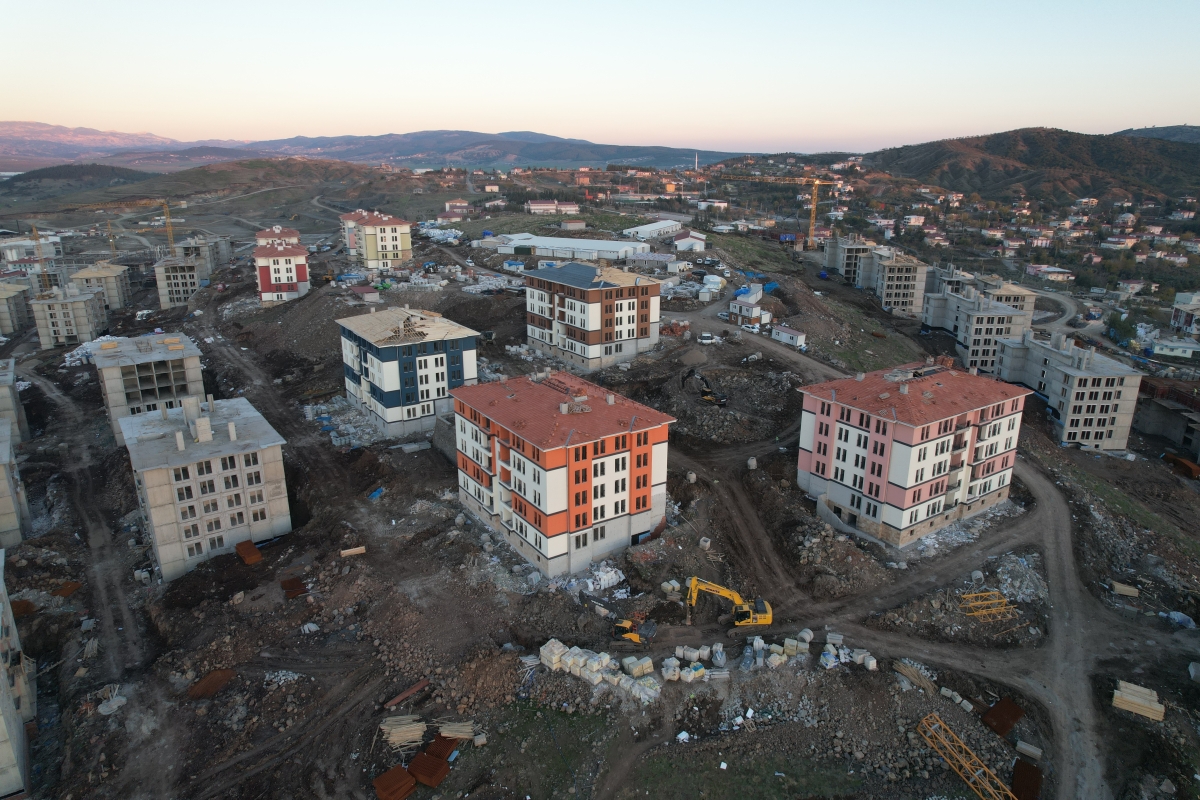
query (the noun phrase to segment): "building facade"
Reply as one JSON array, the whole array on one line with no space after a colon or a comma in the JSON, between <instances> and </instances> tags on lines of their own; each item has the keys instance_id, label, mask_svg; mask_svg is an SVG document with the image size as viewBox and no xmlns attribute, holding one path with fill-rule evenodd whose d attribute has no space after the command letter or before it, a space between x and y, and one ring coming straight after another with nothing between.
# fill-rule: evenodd
<instances>
[{"instance_id":1,"label":"building facade","mask_svg":"<svg viewBox=\"0 0 1200 800\"><path fill-rule=\"evenodd\" d=\"M8 336L26 329L33 324L32 310L30 304L32 292L29 286L10 283L0 283L0 335Z\"/></svg>"},{"instance_id":2,"label":"building facade","mask_svg":"<svg viewBox=\"0 0 1200 800\"><path fill-rule=\"evenodd\" d=\"M460 502L503 535L518 552L547 576L575 573L649 537L665 522L668 427L675 419L566 373L554 373L539 382L523 377L453 390Z\"/></svg>"},{"instance_id":3,"label":"building facade","mask_svg":"<svg viewBox=\"0 0 1200 800\"><path fill-rule=\"evenodd\" d=\"M1200 292L1196 293L1177 293L1173 303L1170 327L1175 333L1194 337L1200 336Z\"/></svg>"},{"instance_id":4,"label":"building facade","mask_svg":"<svg viewBox=\"0 0 1200 800\"><path fill-rule=\"evenodd\" d=\"M476 345L478 333L432 312L394 308L337 320L341 333L342 357L347 398L355 405L368 411L374 425L388 436L404 436L433 429L438 415L449 413L453 405L449 393L457 387L474 385L477 381Z\"/></svg>"},{"instance_id":5,"label":"building facade","mask_svg":"<svg viewBox=\"0 0 1200 800\"><path fill-rule=\"evenodd\" d=\"M933 364L915 364L801 388L803 399L797 484L844 525L897 547L904 547L956 520L974 515L1008 498L1026 389L968 373Z\"/></svg>"},{"instance_id":6,"label":"building facade","mask_svg":"<svg viewBox=\"0 0 1200 800\"><path fill-rule=\"evenodd\" d=\"M128 308L132 301L132 292L129 277L129 267L105 262L98 262L92 266L81 269L71 277L71 281L84 289L101 290L106 309L111 311Z\"/></svg>"},{"instance_id":7,"label":"building facade","mask_svg":"<svg viewBox=\"0 0 1200 800\"><path fill-rule=\"evenodd\" d=\"M1188 458L1196 462L1200 457L1200 382L1146 376L1140 381L1138 403L1131 426L1140 433L1164 437L1186 451Z\"/></svg>"},{"instance_id":8,"label":"building facade","mask_svg":"<svg viewBox=\"0 0 1200 800\"><path fill-rule=\"evenodd\" d=\"M16 358L0 359L0 418L11 420L14 424L13 440L19 442L27 441L31 434L25 411L16 384Z\"/></svg>"},{"instance_id":9,"label":"building facade","mask_svg":"<svg viewBox=\"0 0 1200 800\"><path fill-rule=\"evenodd\" d=\"M157 566L164 581L173 580L214 555L230 553L240 541L263 541L291 532L291 522L281 449L286 442L245 398L202 403L190 395L174 410L160 405L159 412L120 418L120 424L133 469L138 498Z\"/></svg>"},{"instance_id":10,"label":"building facade","mask_svg":"<svg viewBox=\"0 0 1200 800\"><path fill-rule=\"evenodd\" d=\"M0 418L0 547L16 547L31 530L31 515L24 486L21 479L16 458L15 446L19 441L18 424L9 419Z\"/></svg>"},{"instance_id":11,"label":"building facade","mask_svg":"<svg viewBox=\"0 0 1200 800\"><path fill-rule=\"evenodd\" d=\"M232 247L228 236L196 236L176 243L174 247L174 254L176 258L186 261L194 260L202 267L205 279L214 271L228 264L232 259Z\"/></svg>"},{"instance_id":12,"label":"building facade","mask_svg":"<svg viewBox=\"0 0 1200 800\"><path fill-rule=\"evenodd\" d=\"M1030 315L985 297L972 287L966 287L961 295L947 290L925 296L922 321L925 328L944 330L952 334L956 341L956 350L961 361L969 368L975 368L984 373L995 372L999 337L1022 337L1030 326Z\"/></svg>"},{"instance_id":13,"label":"building facade","mask_svg":"<svg viewBox=\"0 0 1200 800\"><path fill-rule=\"evenodd\" d=\"M928 264L890 247L877 247L868 255L874 275L874 291L884 308L900 315L920 316L923 310Z\"/></svg>"},{"instance_id":14,"label":"building facade","mask_svg":"<svg viewBox=\"0 0 1200 800\"><path fill-rule=\"evenodd\" d=\"M188 307L191 298L199 288L207 285L211 274L207 259L168 257L157 262L154 266L160 305L163 310L178 307Z\"/></svg>"},{"instance_id":15,"label":"building facade","mask_svg":"<svg viewBox=\"0 0 1200 800\"><path fill-rule=\"evenodd\" d=\"M1049 342L1034 339L1030 331L1019 338L1000 338L996 374L1000 379L1030 387L1046 401L1056 425L1056 432L1062 444L1077 444L1086 449L1125 450L1135 410L1142 374L1120 362L1097 353L1094 348L1078 348L1074 339L1058 332Z\"/></svg>"},{"instance_id":16,"label":"building facade","mask_svg":"<svg viewBox=\"0 0 1200 800\"><path fill-rule=\"evenodd\" d=\"M682 230L682 224L675 220L662 220L642 225L625 229L621 232L625 236L642 240L659 238L675 234Z\"/></svg>"},{"instance_id":17,"label":"building facade","mask_svg":"<svg viewBox=\"0 0 1200 800\"><path fill-rule=\"evenodd\" d=\"M858 287L873 286L875 282L874 277L872 252L876 246L873 242L863 239L856 234L844 237L838 236L831 237L825 242L824 263L826 270L842 275L846 282Z\"/></svg>"},{"instance_id":18,"label":"building facade","mask_svg":"<svg viewBox=\"0 0 1200 800\"><path fill-rule=\"evenodd\" d=\"M180 334L160 335L131 338L120 338L102 343L92 356L95 364L104 401L118 445L125 446L120 420L128 416L181 407L183 398L190 396L204 398L200 349L187 337Z\"/></svg>"},{"instance_id":19,"label":"building facade","mask_svg":"<svg viewBox=\"0 0 1200 800\"><path fill-rule=\"evenodd\" d=\"M32 789L29 739L37 733L36 681L37 669L36 659L25 654L20 641L4 579L4 565L7 561L5 552L0 549L0 722L0 797L18 799L28 797Z\"/></svg>"},{"instance_id":20,"label":"building facade","mask_svg":"<svg viewBox=\"0 0 1200 800\"><path fill-rule=\"evenodd\" d=\"M655 347L659 338L660 284L653 279L618 269L571 262L564 265L526 272L527 343L538 350L590 370L629 360Z\"/></svg>"},{"instance_id":21,"label":"building facade","mask_svg":"<svg viewBox=\"0 0 1200 800\"><path fill-rule=\"evenodd\" d=\"M773 315L761 307L760 302L763 296L763 284L753 283L745 291L735 295L734 299L730 301L728 308L729 322L736 325L745 325L768 324L772 321Z\"/></svg>"},{"instance_id":22,"label":"building facade","mask_svg":"<svg viewBox=\"0 0 1200 800\"><path fill-rule=\"evenodd\" d=\"M308 251L305 247L294 244L272 243L255 247L253 252L260 302L265 308L305 296L311 288L307 262Z\"/></svg>"},{"instance_id":23,"label":"building facade","mask_svg":"<svg viewBox=\"0 0 1200 800\"><path fill-rule=\"evenodd\" d=\"M39 337L40 346L43 350L65 345L77 345L97 338L108 330L108 314L104 306L103 293L99 290L78 289L73 283L64 288L57 288L37 294L31 302L32 310Z\"/></svg>"},{"instance_id":24,"label":"building facade","mask_svg":"<svg viewBox=\"0 0 1200 800\"><path fill-rule=\"evenodd\" d=\"M387 269L399 266L412 258L411 223L398 217L378 212L369 212L361 210L341 215L343 234L348 254L354 256L365 269Z\"/></svg>"}]
</instances>

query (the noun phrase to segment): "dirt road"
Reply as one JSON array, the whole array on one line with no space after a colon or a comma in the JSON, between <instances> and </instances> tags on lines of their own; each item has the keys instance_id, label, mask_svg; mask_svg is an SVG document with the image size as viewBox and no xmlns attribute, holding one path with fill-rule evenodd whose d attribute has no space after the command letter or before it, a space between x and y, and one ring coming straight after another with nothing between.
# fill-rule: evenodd
<instances>
[{"instance_id":1,"label":"dirt road","mask_svg":"<svg viewBox=\"0 0 1200 800\"><path fill-rule=\"evenodd\" d=\"M17 374L36 385L58 409L59 432L68 443L71 466L64 471L70 485L72 503L86 530L86 538L91 554L91 583L94 605L92 612L99 621L100 654L106 680L120 681L128 672L140 668L146 661L148 652L138 620L134 614L123 584L124 566L115 551L112 532L104 521L104 515L94 501L96 495L90 471L91 464L90 449L96 438L95 424L97 419L94 413L86 415L75 402L52 382L41 377L27 365L17 365ZM107 425L107 415L101 417Z\"/></svg>"}]
</instances>

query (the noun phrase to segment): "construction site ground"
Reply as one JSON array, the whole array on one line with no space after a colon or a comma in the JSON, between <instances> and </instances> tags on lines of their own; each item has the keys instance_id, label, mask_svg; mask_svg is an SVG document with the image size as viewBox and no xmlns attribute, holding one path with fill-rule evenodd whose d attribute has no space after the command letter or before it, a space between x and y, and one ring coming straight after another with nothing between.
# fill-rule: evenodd
<instances>
[{"instance_id":1,"label":"construction site ground","mask_svg":"<svg viewBox=\"0 0 1200 800\"><path fill-rule=\"evenodd\" d=\"M1005 783L1010 778L1018 738L1043 750L1044 798L1154 797L1168 778L1180 797L1197 797L1199 685L1188 681L1187 663L1200 659L1195 633L1158 616L1176 610L1197 619L1194 484L1166 469L1147 442L1134 462L1059 448L1037 408L1027 411L1013 497L1006 507L905 552L837 533L824 524L794 480L799 385L921 358L944 350L849 287L836 287L763 243L715 237L717 250L730 265L770 271L781 292L767 299L780 317L810 334L807 354L745 331L711 347L694 343L698 331L724 332L719 303L663 316L689 322L692 337L664 336L659 350L593 379L676 416L669 467L670 523L660 538L630 550L616 563L628 580L605 598L622 615L646 614L660 629L648 652L657 667L681 645L726 644L730 679L665 684L660 698L646 706L606 683L598 692L578 677L522 663L550 638L598 651L610 648L610 621L587 609L564 581L529 580L531 568L457 504L455 467L435 449L405 454L386 438L339 449L302 410L342 392L337 318L370 311L346 290L324 285L293 304L260 310L245 266L213 276L229 288L199 292L191 308L122 322L125 333L183 329L202 348L207 390L219 397L246 396L283 436L294 532L267 547L255 566L223 556L165 587L133 577L149 564L126 454L114 442L92 370L13 339L34 439L23 447L21 469L35 517L34 536L5 554L8 594L34 606L17 624L26 650L39 664L39 730L33 744L35 796L63 798L368 798L372 779L412 754L391 751L378 730L387 715L414 714L431 723L469 720L488 742L462 744L446 782L413 797L602 798L723 796L928 798L968 796L968 790L915 732L921 717L936 712ZM552 365L547 359L505 349L523 343L523 297L469 295L453 284L439 292L384 291L382 306L409 304L497 334L497 345L480 351L488 375L519 375ZM771 601L776 624L756 632L772 643L811 628L814 652L777 668L740 669L744 635L730 636L727 605L703 598L689 627L685 609L659 586L693 574ZM982 588L1005 592L1020 614L1012 621L974 622L957 608L979 569ZM1117 679L1154 688L1168 708L1160 724L1111 707ZM877 672L853 663L823 669L817 653L831 631L880 660ZM901 678L892 668L903 658L918 662L933 680L971 702L972 712ZM1011 697L1026 713L1005 738L984 727L977 710ZM480 252L420 243L417 259L462 264ZM221 668L234 676L210 697L189 697L189 689ZM730 398L724 409L702 401L697 372ZM110 716L98 712L103 691L128 701ZM424 679L430 683L391 710L382 705ZM1112 594L1112 580L1140 587L1137 600ZM299 578L307 593L288 599L280 582ZM70 582L82 584L65 597L51 593ZM271 218L243 204L253 223Z\"/></svg>"}]
</instances>

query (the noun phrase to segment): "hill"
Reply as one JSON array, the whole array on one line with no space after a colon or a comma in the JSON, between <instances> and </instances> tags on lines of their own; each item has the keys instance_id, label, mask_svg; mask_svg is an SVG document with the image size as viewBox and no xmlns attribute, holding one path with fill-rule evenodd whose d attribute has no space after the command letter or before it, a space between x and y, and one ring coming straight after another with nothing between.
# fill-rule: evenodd
<instances>
[{"instance_id":1,"label":"hill","mask_svg":"<svg viewBox=\"0 0 1200 800\"><path fill-rule=\"evenodd\" d=\"M212 141L186 143L149 133L129 133L82 128L73 128L36 122L0 121L0 170L30 169L84 159L95 160L95 156L107 155L123 150L159 150L208 145L238 145L242 142Z\"/></svg>"},{"instance_id":2,"label":"hill","mask_svg":"<svg viewBox=\"0 0 1200 800\"><path fill-rule=\"evenodd\" d=\"M93 164L68 164L28 171L0 182L0 196L14 200L25 199L39 199L58 196L91 189L119 186L136 183L157 177L152 173L112 166Z\"/></svg>"},{"instance_id":3,"label":"hill","mask_svg":"<svg viewBox=\"0 0 1200 800\"><path fill-rule=\"evenodd\" d=\"M1153 127L1134 129L1127 129L1113 135L1158 139L1177 142L1194 143L1200 143L1200 126L1188 125L1178 125L1174 126Z\"/></svg>"},{"instance_id":4,"label":"hill","mask_svg":"<svg viewBox=\"0 0 1200 800\"><path fill-rule=\"evenodd\" d=\"M527 131L493 134L468 131L430 131L374 136L298 137L257 142L215 140L187 143L146 133L133 134L23 122L0 122L0 170L32 169L53 164L86 161L158 171L172 171L223 161L274 155L299 155L362 162L388 163L402 167L604 166L616 162L642 166L669 167L693 165L697 152L701 163L713 163L739 154L668 147L607 145Z\"/></svg>"},{"instance_id":5,"label":"hill","mask_svg":"<svg viewBox=\"0 0 1200 800\"><path fill-rule=\"evenodd\" d=\"M404 167L471 167L556 166L564 167L591 166L601 167L613 163L660 167L691 166L698 152L701 164L716 162L739 154L666 147L607 145L531 132L491 134L468 131L421 131L412 133L375 136L297 137L279 140L256 142L249 146L258 151L282 154L316 156L354 161L387 162Z\"/></svg>"},{"instance_id":6,"label":"hill","mask_svg":"<svg viewBox=\"0 0 1200 800\"><path fill-rule=\"evenodd\" d=\"M865 156L868 164L896 175L966 193L977 192L985 198L1000 199L1023 194L1058 199L1119 193L1139 192L1157 195L1174 195L1200 187L1200 145L1121 135L1086 135L1056 129L1030 128L984 136L945 140L882 150Z\"/></svg>"}]
</instances>

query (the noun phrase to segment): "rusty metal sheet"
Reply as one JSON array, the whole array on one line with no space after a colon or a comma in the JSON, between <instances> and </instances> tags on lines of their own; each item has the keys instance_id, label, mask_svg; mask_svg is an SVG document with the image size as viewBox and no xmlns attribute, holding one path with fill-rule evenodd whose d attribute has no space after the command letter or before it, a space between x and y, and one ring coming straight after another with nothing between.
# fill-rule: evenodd
<instances>
[{"instance_id":1,"label":"rusty metal sheet","mask_svg":"<svg viewBox=\"0 0 1200 800\"><path fill-rule=\"evenodd\" d=\"M188 695L191 700L212 698L226 686L237 675L233 669L218 669L210 672L199 681L188 688Z\"/></svg>"},{"instance_id":2,"label":"rusty metal sheet","mask_svg":"<svg viewBox=\"0 0 1200 800\"><path fill-rule=\"evenodd\" d=\"M1018 759L1014 765L1011 789L1014 795L1020 800L1038 800L1043 779L1042 771L1036 766L1022 759Z\"/></svg>"},{"instance_id":3,"label":"rusty metal sheet","mask_svg":"<svg viewBox=\"0 0 1200 800\"><path fill-rule=\"evenodd\" d=\"M1018 720L1024 716L1025 712L1010 697L1004 697L992 706L982 717L982 722L1000 736L1006 736L1012 729Z\"/></svg>"},{"instance_id":4,"label":"rusty metal sheet","mask_svg":"<svg viewBox=\"0 0 1200 800\"><path fill-rule=\"evenodd\" d=\"M418 693L423 689L430 685L429 679L422 679L412 686L385 704L385 708L392 708Z\"/></svg>"},{"instance_id":5,"label":"rusty metal sheet","mask_svg":"<svg viewBox=\"0 0 1200 800\"><path fill-rule=\"evenodd\" d=\"M82 583L74 581L66 581L50 593L52 596L69 597L82 587Z\"/></svg>"}]
</instances>

